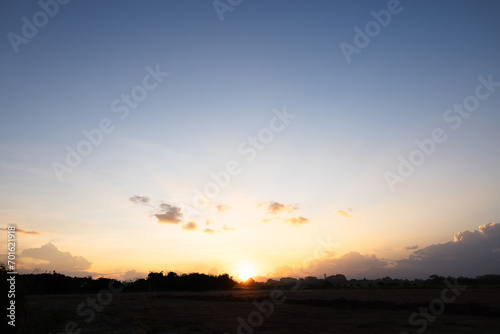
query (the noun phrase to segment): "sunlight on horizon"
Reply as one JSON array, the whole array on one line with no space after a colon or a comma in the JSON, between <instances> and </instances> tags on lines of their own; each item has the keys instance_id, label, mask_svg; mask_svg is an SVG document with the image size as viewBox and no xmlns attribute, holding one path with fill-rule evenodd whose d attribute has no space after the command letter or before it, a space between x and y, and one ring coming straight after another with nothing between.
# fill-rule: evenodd
<instances>
[{"instance_id":1,"label":"sunlight on horizon","mask_svg":"<svg viewBox=\"0 0 500 334\"><path fill-rule=\"evenodd\" d=\"M235 273L235 276L239 279L243 281L245 281L256 276L255 267L252 263L245 261L239 263Z\"/></svg>"}]
</instances>

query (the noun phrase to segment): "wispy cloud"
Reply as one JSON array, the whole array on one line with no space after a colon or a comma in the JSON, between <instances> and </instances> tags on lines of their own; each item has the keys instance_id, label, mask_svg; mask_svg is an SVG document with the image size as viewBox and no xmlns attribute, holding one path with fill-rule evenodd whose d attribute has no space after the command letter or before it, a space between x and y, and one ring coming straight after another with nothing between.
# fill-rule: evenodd
<instances>
[{"instance_id":1,"label":"wispy cloud","mask_svg":"<svg viewBox=\"0 0 500 334\"><path fill-rule=\"evenodd\" d=\"M203 232L211 234L216 233L220 233L220 231L217 231L209 228L205 228L203 231Z\"/></svg>"},{"instance_id":2,"label":"wispy cloud","mask_svg":"<svg viewBox=\"0 0 500 334\"><path fill-rule=\"evenodd\" d=\"M235 229L230 227L229 227L226 225L224 225L221 230L217 230L209 228L208 227L203 230L204 233L214 234L215 233L221 233L223 231L231 231Z\"/></svg>"},{"instance_id":3,"label":"wispy cloud","mask_svg":"<svg viewBox=\"0 0 500 334\"><path fill-rule=\"evenodd\" d=\"M20 228L16 228L16 233L20 233L34 235L41 235L42 233L35 231L28 231ZM4 231L8 231L8 229L6 228L0 228L0 230Z\"/></svg>"},{"instance_id":4,"label":"wispy cloud","mask_svg":"<svg viewBox=\"0 0 500 334\"><path fill-rule=\"evenodd\" d=\"M296 217L286 218L279 218L286 223L289 223L295 225L299 225L308 223L309 221L307 218L300 216Z\"/></svg>"},{"instance_id":5,"label":"wispy cloud","mask_svg":"<svg viewBox=\"0 0 500 334\"><path fill-rule=\"evenodd\" d=\"M342 210L338 210L337 209L336 214L341 216L344 217L348 218L352 217L352 209L350 208L348 209L347 210L347 211Z\"/></svg>"},{"instance_id":6,"label":"wispy cloud","mask_svg":"<svg viewBox=\"0 0 500 334\"><path fill-rule=\"evenodd\" d=\"M150 202L150 198L146 196L133 195L135 196L133 196L128 199L135 204L149 204Z\"/></svg>"}]
</instances>

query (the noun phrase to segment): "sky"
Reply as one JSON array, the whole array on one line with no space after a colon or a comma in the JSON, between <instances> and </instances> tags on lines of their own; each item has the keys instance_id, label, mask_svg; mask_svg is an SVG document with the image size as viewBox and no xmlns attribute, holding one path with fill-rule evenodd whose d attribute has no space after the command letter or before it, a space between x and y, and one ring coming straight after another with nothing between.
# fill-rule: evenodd
<instances>
[{"instance_id":1,"label":"sky","mask_svg":"<svg viewBox=\"0 0 500 334\"><path fill-rule=\"evenodd\" d=\"M7 226L17 226L17 264L20 272L58 271L69 275L134 279L155 271L228 273L237 279L345 274L348 278L378 277L425 278L432 274L466 276L500 273L500 147L500 26L498 1L453 1L409 0L371 1L239 0L106 1L48 0L19 2L10 0L0 2L0 213L2 246L7 239Z\"/></svg>"}]
</instances>

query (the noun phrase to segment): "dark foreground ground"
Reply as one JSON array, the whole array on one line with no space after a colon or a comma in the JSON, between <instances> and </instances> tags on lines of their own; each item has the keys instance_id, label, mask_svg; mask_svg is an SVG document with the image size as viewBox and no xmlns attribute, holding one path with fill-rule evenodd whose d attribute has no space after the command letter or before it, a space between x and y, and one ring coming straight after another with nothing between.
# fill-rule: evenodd
<instances>
[{"instance_id":1,"label":"dark foreground ground","mask_svg":"<svg viewBox=\"0 0 500 334\"><path fill-rule=\"evenodd\" d=\"M198 334L253 333L303 334L350 333L416 333L427 325L424 333L500 333L500 289L470 288L461 292L454 302L445 304L443 313L427 320L421 316L415 317L413 325L409 323L409 317L421 307L428 308L430 304L439 310L442 289L393 289L283 290L271 296L271 290L241 290L198 292L123 293L113 295L102 295L99 302L96 295L49 295L29 296L27 302L29 310L28 321L18 326L28 333L151 333L194 333ZM87 298L97 301L92 309ZM91 320L95 308L100 309ZM450 293L445 297L450 298L454 295ZM256 303L261 307L260 312Z\"/></svg>"}]
</instances>

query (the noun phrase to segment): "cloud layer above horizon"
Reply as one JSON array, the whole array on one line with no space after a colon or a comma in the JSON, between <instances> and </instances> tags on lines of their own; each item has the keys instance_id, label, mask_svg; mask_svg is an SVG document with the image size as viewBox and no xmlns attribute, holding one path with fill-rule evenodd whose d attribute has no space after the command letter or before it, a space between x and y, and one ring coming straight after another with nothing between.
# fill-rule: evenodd
<instances>
[{"instance_id":1,"label":"cloud layer above horizon","mask_svg":"<svg viewBox=\"0 0 500 334\"><path fill-rule=\"evenodd\" d=\"M372 254L362 254L356 251L351 251L339 256L332 251L325 250L324 254L310 261L305 265L296 267L286 266L278 266L273 273L269 273L264 277L298 277L342 274L350 278L379 278L387 276L395 278L426 278L434 274L442 276L459 276L474 277L486 274L500 274L500 223L489 223L479 226L478 230L471 231L465 230L455 234L453 240L427 246L416 250L407 258L399 260L391 260L380 258ZM28 258L32 261L25 260L21 271L28 272L37 268L50 271L54 270L63 274L84 276L95 273L88 271L92 267L92 262L80 256L61 251L52 242L37 248L27 248L22 253L22 258ZM132 268L121 276L129 279L134 275L141 275ZM221 232L206 227L203 232L211 234ZM196 224L187 223L187 230L197 229ZM231 229L226 227L222 230Z\"/></svg>"},{"instance_id":2,"label":"cloud layer above horizon","mask_svg":"<svg viewBox=\"0 0 500 334\"><path fill-rule=\"evenodd\" d=\"M338 256L332 252L327 252L321 257L314 259L304 266L299 268L294 268L286 266L279 267L271 276L319 276L337 274L343 274L350 278L377 278L388 276L395 278L426 278L434 274L442 276L462 276L473 277L486 274L500 274L500 223L489 223L479 226L478 230L473 231L465 230L454 235L454 240L437 244L433 244L416 250L407 258L399 260L391 260L379 258L375 255L360 254L359 252L354 251ZM403 247L408 250L419 248L418 246Z\"/></svg>"}]
</instances>

